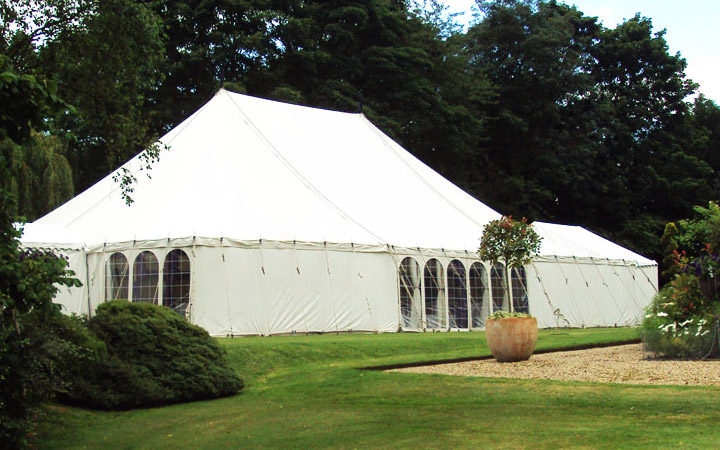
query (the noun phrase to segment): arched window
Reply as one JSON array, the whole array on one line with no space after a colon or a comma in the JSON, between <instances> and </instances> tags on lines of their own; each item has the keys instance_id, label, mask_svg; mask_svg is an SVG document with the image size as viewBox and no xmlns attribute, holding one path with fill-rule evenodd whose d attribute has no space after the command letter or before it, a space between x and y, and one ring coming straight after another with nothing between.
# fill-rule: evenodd
<instances>
[{"instance_id":1,"label":"arched window","mask_svg":"<svg viewBox=\"0 0 720 450\"><path fill-rule=\"evenodd\" d=\"M424 269L424 286L426 323L428 328L445 328L445 312L444 279L443 268L440 262L436 259L431 259L426 262Z\"/></svg>"},{"instance_id":2,"label":"arched window","mask_svg":"<svg viewBox=\"0 0 720 450\"><path fill-rule=\"evenodd\" d=\"M520 267L511 270L511 282L513 298L513 306L515 312L529 313L529 306L527 290L527 286L526 273L524 267Z\"/></svg>"},{"instance_id":3,"label":"arched window","mask_svg":"<svg viewBox=\"0 0 720 450\"><path fill-rule=\"evenodd\" d=\"M494 264L491 269L491 280L492 302L492 312L500 310L508 310L509 306L505 297L506 291L506 287L505 270L503 264Z\"/></svg>"},{"instance_id":4,"label":"arched window","mask_svg":"<svg viewBox=\"0 0 720 450\"><path fill-rule=\"evenodd\" d=\"M458 260L453 260L448 264L447 275L448 299L448 306L450 322L450 327L455 328L468 328L468 322L467 292L466 279L466 272L463 264Z\"/></svg>"},{"instance_id":5,"label":"arched window","mask_svg":"<svg viewBox=\"0 0 720 450\"><path fill-rule=\"evenodd\" d=\"M165 258L163 274L163 305L174 310L184 317L189 302L190 290L190 261L187 255L183 250L175 249L168 253Z\"/></svg>"},{"instance_id":6,"label":"arched window","mask_svg":"<svg viewBox=\"0 0 720 450\"><path fill-rule=\"evenodd\" d=\"M129 270L129 266L128 261L124 254L118 252L112 254L108 260L106 266L106 286L105 301L120 299L128 300Z\"/></svg>"},{"instance_id":7,"label":"arched window","mask_svg":"<svg viewBox=\"0 0 720 450\"><path fill-rule=\"evenodd\" d=\"M472 328L480 328L484 326L487 315L488 301L489 293L487 287L487 273L483 264L479 262L475 262L471 266L469 274L469 284L470 300L472 323Z\"/></svg>"},{"instance_id":8,"label":"arched window","mask_svg":"<svg viewBox=\"0 0 720 450\"><path fill-rule=\"evenodd\" d=\"M144 251L136 257L133 268L133 279L132 302L146 302L157 303L158 293L159 267L157 259L153 253L149 251Z\"/></svg>"},{"instance_id":9,"label":"arched window","mask_svg":"<svg viewBox=\"0 0 720 450\"><path fill-rule=\"evenodd\" d=\"M407 328L420 329L421 309L420 270L419 265L413 258L407 257L401 261L399 272L400 298L400 306L402 318L402 327Z\"/></svg>"}]
</instances>

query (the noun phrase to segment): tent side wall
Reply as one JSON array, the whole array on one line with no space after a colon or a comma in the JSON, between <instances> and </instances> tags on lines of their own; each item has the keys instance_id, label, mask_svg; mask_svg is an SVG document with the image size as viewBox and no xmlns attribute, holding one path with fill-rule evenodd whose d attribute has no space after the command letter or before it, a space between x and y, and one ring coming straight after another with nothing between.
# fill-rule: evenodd
<instances>
[{"instance_id":1,"label":"tent side wall","mask_svg":"<svg viewBox=\"0 0 720 450\"><path fill-rule=\"evenodd\" d=\"M540 327L557 327L569 326L578 327L625 326L638 325L642 320L644 310L657 291L657 266L640 266L624 261L615 261L590 258L538 258L530 268L528 279L531 313L536 316Z\"/></svg>"},{"instance_id":2,"label":"tent side wall","mask_svg":"<svg viewBox=\"0 0 720 450\"><path fill-rule=\"evenodd\" d=\"M349 331L389 332L397 330L396 284L395 267L392 259L387 253L360 253L343 250L282 248L247 248L227 247L222 249L214 248L202 248L197 251L196 265L198 269L194 290L195 298L190 309L190 320L208 330L212 335L257 335Z\"/></svg>"},{"instance_id":3,"label":"tent side wall","mask_svg":"<svg viewBox=\"0 0 720 450\"><path fill-rule=\"evenodd\" d=\"M188 319L216 336L235 335L259 335L356 331L393 332L399 330L462 329L481 328L489 311L492 289L489 264L483 263L484 288L480 309L474 309L471 267L479 261L472 254L423 249L390 249L385 246L367 246L363 248L339 244L213 240L194 245L194 239L119 244L95 249L86 254L82 250L64 251L72 268L85 285L78 289L61 288L56 300L66 313L88 314L106 299L108 262L113 254L121 253L128 263L126 297L134 291L133 266L143 253L151 252L157 262L156 302L163 299L165 262L171 252L180 250L188 256L190 270ZM581 327L635 325L641 321L644 309L657 290L657 266L638 266L628 262L586 258L539 257L525 270L530 313L537 317L541 328L563 326ZM458 292L457 273L450 279L451 265L462 268L464 278L458 287L467 295L467 323L462 327L452 320L451 288ZM438 317L430 318L426 296L428 279L423 270L434 261L440 269L439 294ZM400 268L403 260L417 262L417 273L413 276L417 287L403 313L401 303ZM482 315L480 322L473 321L473 313ZM455 297L455 312L460 304Z\"/></svg>"},{"instance_id":4,"label":"tent side wall","mask_svg":"<svg viewBox=\"0 0 720 450\"><path fill-rule=\"evenodd\" d=\"M134 292L134 264L142 253L151 252L157 261L157 301L162 302L165 275L164 262L171 251L181 250L187 255L190 265L190 302L187 312L189 320L216 336L237 335L259 335L348 331L390 332L398 330L397 275L394 259L388 252L379 251L383 246L357 251L354 247L314 243L301 244L278 242L239 242L228 240L210 240L209 245L182 245L186 239L170 242L158 242L119 244L95 250L87 256L91 272L89 289L92 312L106 299L106 271L109 258L114 254L122 254L128 265L128 293Z\"/></svg>"},{"instance_id":5,"label":"tent side wall","mask_svg":"<svg viewBox=\"0 0 720 450\"><path fill-rule=\"evenodd\" d=\"M83 283L82 287L78 288L69 288L65 286L59 286L59 290L55 297L54 302L61 305L63 312L67 314L75 313L79 315L88 315L89 310L88 297L88 269L86 255L83 249L75 249L73 250L61 250L58 252L68 258L68 268L75 273L75 277Z\"/></svg>"},{"instance_id":6,"label":"tent side wall","mask_svg":"<svg viewBox=\"0 0 720 450\"><path fill-rule=\"evenodd\" d=\"M87 316L89 311L88 294L88 288L89 284L87 260L85 251L81 247L74 248L70 248L47 243L23 242L22 246L26 248L36 248L50 250L61 256L67 258L68 264L68 269L74 272L74 277L81 281L82 286L78 288L74 287L70 288L60 285L56 286L58 290L54 298L53 302L61 306L61 311L66 314L75 314Z\"/></svg>"}]
</instances>

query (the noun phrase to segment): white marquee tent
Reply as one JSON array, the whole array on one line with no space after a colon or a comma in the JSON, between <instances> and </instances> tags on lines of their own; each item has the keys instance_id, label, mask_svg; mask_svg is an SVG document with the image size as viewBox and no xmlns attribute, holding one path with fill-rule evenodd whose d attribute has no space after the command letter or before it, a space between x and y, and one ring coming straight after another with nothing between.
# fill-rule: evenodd
<instances>
[{"instance_id":1,"label":"white marquee tent","mask_svg":"<svg viewBox=\"0 0 720 450\"><path fill-rule=\"evenodd\" d=\"M485 318L493 309L504 308L504 271L478 260L476 252L484 224L501 216L442 177L387 137L361 114L342 113L274 102L220 90L214 98L160 140L166 147L146 178L138 156L124 166L137 176L132 206L127 206L112 175L25 228L24 245L56 248L66 255L84 287L60 291L56 300L69 312L91 314L100 303L113 298L155 302L169 306L215 335L264 335L286 333L357 331L444 330L483 328ZM543 238L541 253L530 266L512 272L510 294L515 309L527 310L538 318L540 327L629 325L637 323L657 287L657 264L580 227L535 223L536 230Z\"/></svg>"}]
</instances>

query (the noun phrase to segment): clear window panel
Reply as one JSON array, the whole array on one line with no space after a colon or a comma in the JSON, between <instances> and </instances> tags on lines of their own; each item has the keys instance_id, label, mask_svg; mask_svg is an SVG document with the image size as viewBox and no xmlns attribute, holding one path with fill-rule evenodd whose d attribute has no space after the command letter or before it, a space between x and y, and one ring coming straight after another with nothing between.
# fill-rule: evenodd
<instances>
[{"instance_id":1,"label":"clear window panel","mask_svg":"<svg viewBox=\"0 0 720 450\"><path fill-rule=\"evenodd\" d=\"M429 328L445 328L445 310L444 287L444 279L443 268L440 262L436 259L431 259L426 262L424 270L424 285L426 326Z\"/></svg>"},{"instance_id":2,"label":"clear window panel","mask_svg":"<svg viewBox=\"0 0 720 450\"><path fill-rule=\"evenodd\" d=\"M511 282L513 298L513 303L514 311L518 312L527 313L529 314L529 303L527 289L526 273L524 267L511 269Z\"/></svg>"},{"instance_id":3,"label":"clear window panel","mask_svg":"<svg viewBox=\"0 0 720 450\"><path fill-rule=\"evenodd\" d=\"M128 300L129 272L129 264L127 259L124 254L118 252L111 255L106 264L106 286L105 299L106 301L119 299Z\"/></svg>"},{"instance_id":4,"label":"clear window panel","mask_svg":"<svg viewBox=\"0 0 720 450\"><path fill-rule=\"evenodd\" d=\"M469 274L469 285L472 325L473 328L480 328L485 326L485 322L488 314L489 302L489 291L487 288L487 272L483 264L479 262L475 262L471 266Z\"/></svg>"},{"instance_id":5,"label":"clear window panel","mask_svg":"<svg viewBox=\"0 0 720 450\"><path fill-rule=\"evenodd\" d=\"M184 317L189 303L190 291L191 272L190 261L187 255L183 250L175 249L167 254L165 258L163 274L163 305L172 309Z\"/></svg>"},{"instance_id":6,"label":"clear window panel","mask_svg":"<svg viewBox=\"0 0 720 450\"><path fill-rule=\"evenodd\" d=\"M158 261L154 254L149 251L144 251L137 256L134 263L133 272L133 277L132 302L146 302L157 303L158 295L159 268Z\"/></svg>"},{"instance_id":7,"label":"clear window panel","mask_svg":"<svg viewBox=\"0 0 720 450\"><path fill-rule=\"evenodd\" d=\"M505 270L503 264L494 264L491 269L491 280L492 302L493 311L504 310L508 310L508 305L505 297L506 291L506 287Z\"/></svg>"},{"instance_id":8,"label":"clear window panel","mask_svg":"<svg viewBox=\"0 0 720 450\"><path fill-rule=\"evenodd\" d=\"M399 272L400 298L400 306L402 318L402 327L410 329L421 329L421 307L420 270L419 265L413 258L407 257L401 261Z\"/></svg>"},{"instance_id":9,"label":"clear window panel","mask_svg":"<svg viewBox=\"0 0 720 450\"><path fill-rule=\"evenodd\" d=\"M468 328L467 286L466 283L466 273L464 265L458 260L453 260L448 264L447 275L448 299L448 306L450 322L450 327L455 328Z\"/></svg>"}]
</instances>

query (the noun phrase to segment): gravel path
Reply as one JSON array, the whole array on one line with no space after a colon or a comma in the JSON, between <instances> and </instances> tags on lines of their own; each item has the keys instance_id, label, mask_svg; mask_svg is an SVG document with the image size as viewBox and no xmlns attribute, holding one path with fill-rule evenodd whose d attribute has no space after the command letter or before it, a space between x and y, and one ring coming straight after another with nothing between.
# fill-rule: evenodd
<instances>
[{"instance_id":1,"label":"gravel path","mask_svg":"<svg viewBox=\"0 0 720 450\"><path fill-rule=\"evenodd\" d=\"M643 353L641 343L596 349L549 353L533 355L528 361L509 363L499 363L493 359L407 368L393 370L401 372L426 373L467 376L559 380L566 381L584 381L633 384L684 385L720 385L720 360L693 361L648 359Z\"/></svg>"}]
</instances>

